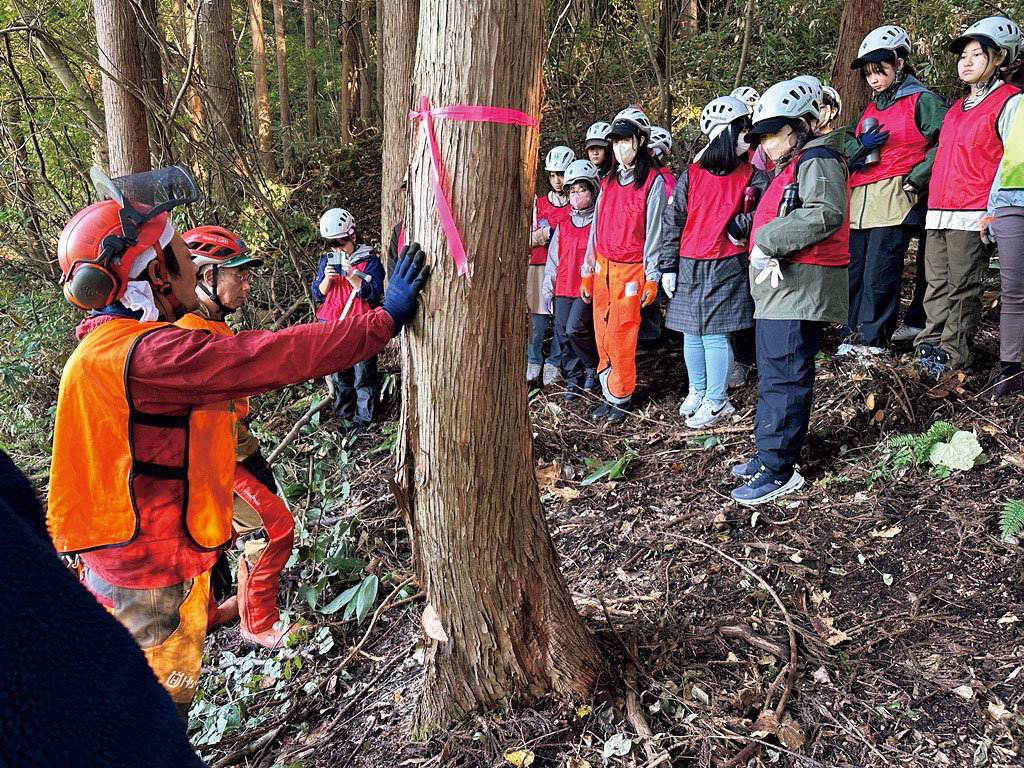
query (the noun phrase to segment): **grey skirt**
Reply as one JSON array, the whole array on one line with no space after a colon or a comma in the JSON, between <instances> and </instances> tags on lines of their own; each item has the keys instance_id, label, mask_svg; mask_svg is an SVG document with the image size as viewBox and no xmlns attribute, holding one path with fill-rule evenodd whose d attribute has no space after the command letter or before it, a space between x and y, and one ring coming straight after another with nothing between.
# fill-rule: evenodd
<instances>
[{"instance_id":1,"label":"grey skirt","mask_svg":"<svg viewBox=\"0 0 1024 768\"><path fill-rule=\"evenodd\" d=\"M666 326L673 331L697 335L724 334L752 327L754 306L750 291L748 272L748 258L745 253L720 259L701 260L680 258L676 290L667 307Z\"/></svg>"}]
</instances>

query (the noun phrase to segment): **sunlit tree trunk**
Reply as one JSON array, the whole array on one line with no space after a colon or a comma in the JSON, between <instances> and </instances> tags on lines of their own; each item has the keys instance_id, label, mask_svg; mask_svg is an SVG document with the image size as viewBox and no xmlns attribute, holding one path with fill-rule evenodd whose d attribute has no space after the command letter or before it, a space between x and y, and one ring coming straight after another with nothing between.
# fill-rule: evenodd
<instances>
[{"instance_id":1,"label":"sunlit tree trunk","mask_svg":"<svg viewBox=\"0 0 1024 768\"><path fill-rule=\"evenodd\" d=\"M150 170L149 136L143 103L132 88L139 89L143 78L140 51L136 34L136 19L128 0L93 0L99 65L102 71L102 87L111 173L115 176Z\"/></svg>"},{"instance_id":2,"label":"sunlit tree trunk","mask_svg":"<svg viewBox=\"0 0 1024 768\"><path fill-rule=\"evenodd\" d=\"M447 165L454 211L473 261L472 280L456 275L430 190L428 153L421 145L413 160L411 238L422 243L435 268L423 300L425 318L406 333L398 497L408 516L419 578L426 595L425 622L434 638L427 641L425 684L415 712L420 733L477 709L489 709L507 700L527 701L554 691L578 700L589 698L600 678L601 660L597 646L577 615L558 565L536 484L522 357L528 323L525 293L526 260L509 257L522 251L534 185L539 136L536 130L517 126L437 120L439 147ZM543 40L541 0L422 0L414 83L436 106L464 104L510 107L539 116ZM485 157L486 170L465 161Z\"/></svg>"},{"instance_id":3,"label":"sunlit tree trunk","mask_svg":"<svg viewBox=\"0 0 1024 768\"><path fill-rule=\"evenodd\" d=\"M275 50L278 78L278 89L281 131L282 131L283 166L285 178L289 178L294 174L291 120L291 113L289 101L289 89L287 65L287 51L284 6L283 0L273 0L273 9L275 33Z\"/></svg>"},{"instance_id":4,"label":"sunlit tree trunk","mask_svg":"<svg viewBox=\"0 0 1024 768\"><path fill-rule=\"evenodd\" d=\"M882 23L882 0L846 0L841 18L836 56L831 75L831 83L838 91L843 101L844 121L853 119L860 114L867 104L869 97L868 88L859 71L850 69L850 62L856 58L860 44L867 33Z\"/></svg>"},{"instance_id":5,"label":"sunlit tree trunk","mask_svg":"<svg viewBox=\"0 0 1024 768\"><path fill-rule=\"evenodd\" d=\"M371 125L373 121L372 110L372 89L370 79L370 60L371 54L369 28L369 9L367 3L360 3L358 9L358 19L359 41L357 62L359 97L359 120L363 128Z\"/></svg>"},{"instance_id":6,"label":"sunlit tree trunk","mask_svg":"<svg viewBox=\"0 0 1024 768\"><path fill-rule=\"evenodd\" d=\"M270 176L276 175L277 171L276 159L274 154L268 76L267 72L265 36L263 22L262 0L247 0L249 11L249 22L252 47L254 95L252 104L256 143L260 165L264 173Z\"/></svg>"},{"instance_id":7,"label":"sunlit tree trunk","mask_svg":"<svg viewBox=\"0 0 1024 768\"><path fill-rule=\"evenodd\" d=\"M304 64L306 91L307 123L307 133L310 138L316 137L319 133L319 109L317 91L317 81L313 58L316 42L314 9L312 0L303 0L304 42L305 55Z\"/></svg>"},{"instance_id":8,"label":"sunlit tree trunk","mask_svg":"<svg viewBox=\"0 0 1024 768\"><path fill-rule=\"evenodd\" d=\"M356 29L356 17L354 0L341 0L342 13L341 30L341 88L339 104L339 139L342 146L348 145L351 141L351 132L354 107L357 96L357 78L355 70Z\"/></svg>"}]
</instances>

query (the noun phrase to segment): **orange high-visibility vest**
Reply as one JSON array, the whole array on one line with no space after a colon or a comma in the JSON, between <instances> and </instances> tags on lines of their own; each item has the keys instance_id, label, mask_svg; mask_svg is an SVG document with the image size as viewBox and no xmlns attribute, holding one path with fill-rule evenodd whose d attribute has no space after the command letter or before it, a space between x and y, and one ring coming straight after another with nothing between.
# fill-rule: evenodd
<instances>
[{"instance_id":1,"label":"orange high-visibility vest","mask_svg":"<svg viewBox=\"0 0 1024 768\"><path fill-rule=\"evenodd\" d=\"M180 327L196 330L206 330L218 335L230 337L235 334L225 321L218 321L206 318L196 313L188 313L174 323ZM238 421L244 421L249 413L249 398L239 398L229 401L229 405Z\"/></svg>"},{"instance_id":2,"label":"orange high-visibility vest","mask_svg":"<svg viewBox=\"0 0 1024 768\"><path fill-rule=\"evenodd\" d=\"M147 413L134 408L126 388L128 369L135 346L142 337L172 326L164 322L144 322L120 318L106 322L89 333L69 358L61 380L56 413L47 518L50 535L59 554L70 554L127 545L138 535L140 520L139 505L146 502L135 495L134 478L145 476L181 481L184 504L181 513L184 531L199 548L212 550L225 545L231 538L232 487L234 472L232 416L225 402L195 407L187 416ZM163 430L185 430L186 455L182 465L157 464L138 459L132 435L136 425Z\"/></svg>"}]
</instances>

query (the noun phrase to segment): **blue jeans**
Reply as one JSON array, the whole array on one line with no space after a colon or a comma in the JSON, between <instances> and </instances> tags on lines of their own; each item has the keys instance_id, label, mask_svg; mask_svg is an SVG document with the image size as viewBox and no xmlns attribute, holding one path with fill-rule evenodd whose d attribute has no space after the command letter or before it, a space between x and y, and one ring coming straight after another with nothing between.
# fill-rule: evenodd
<instances>
[{"instance_id":1,"label":"blue jeans","mask_svg":"<svg viewBox=\"0 0 1024 768\"><path fill-rule=\"evenodd\" d=\"M527 351L529 364L545 364L559 367L561 356L560 342L557 333L553 334L550 353L545 360L543 353L544 338L548 327L552 320L552 315L532 313L532 329Z\"/></svg>"},{"instance_id":2,"label":"blue jeans","mask_svg":"<svg viewBox=\"0 0 1024 768\"><path fill-rule=\"evenodd\" d=\"M733 353L728 334L697 335L693 334L684 334L683 355L687 371L690 387L698 391L704 391L707 399L720 403L726 400L727 381L733 362Z\"/></svg>"}]
</instances>

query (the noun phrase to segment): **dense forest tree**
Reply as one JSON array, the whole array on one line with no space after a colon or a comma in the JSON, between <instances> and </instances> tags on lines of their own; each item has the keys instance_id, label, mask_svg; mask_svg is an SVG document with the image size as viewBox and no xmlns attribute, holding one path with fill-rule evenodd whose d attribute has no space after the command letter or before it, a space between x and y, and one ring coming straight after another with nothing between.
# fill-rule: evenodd
<instances>
[{"instance_id":1,"label":"dense forest tree","mask_svg":"<svg viewBox=\"0 0 1024 768\"><path fill-rule=\"evenodd\" d=\"M303 0L302 4L303 12L304 50L304 65L306 92L307 133L310 138L315 138L319 133L319 107L317 93L317 76L313 58L316 45L316 33L314 7L312 0Z\"/></svg>"},{"instance_id":2,"label":"dense forest tree","mask_svg":"<svg viewBox=\"0 0 1024 768\"><path fill-rule=\"evenodd\" d=\"M831 73L831 83L838 91L842 99L846 115L851 116L859 115L867 104L869 97L869 89L858 71L850 70L850 62L856 58L861 41L868 32L883 23L883 0L845 0L840 25L836 54Z\"/></svg>"},{"instance_id":3,"label":"dense forest tree","mask_svg":"<svg viewBox=\"0 0 1024 768\"><path fill-rule=\"evenodd\" d=\"M262 0L247 0L252 51L253 85L252 110L255 140L260 166L265 174L272 176L276 174L277 166L273 145L271 114Z\"/></svg>"},{"instance_id":4,"label":"dense forest tree","mask_svg":"<svg viewBox=\"0 0 1024 768\"><path fill-rule=\"evenodd\" d=\"M426 594L428 627L435 616L442 631L428 635L426 683L418 707L418 725L425 729L479 709L489 709L511 697L534 698L551 691L582 698L594 691L602 666L597 646L577 615L559 568L539 497L521 368L526 329L525 259L505 257L521 251L535 179L538 133L520 126L438 120L440 156L449 159L451 198L471 261L470 278L458 275L438 220L431 190L430 151L419 143L412 165L412 234L432 257L434 270L425 303L429 319L407 335L399 480L410 523L420 583ZM476 105L509 107L540 116L543 37L541 0L425 0L420 7L414 82L432 105ZM487 172L465 161L469 158L487 158ZM458 36L444 34L455 27L464 31Z\"/></svg>"},{"instance_id":5,"label":"dense forest tree","mask_svg":"<svg viewBox=\"0 0 1024 768\"><path fill-rule=\"evenodd\" d=\"M282 139L283 173L286 178L291 178L294 172L294 153L289 95L289 83L287 61L287 47L284 0L273 0L273 12L275 35L275 51L278 79L278 93L280 124Z\"/></svg>"}]
</instances>

